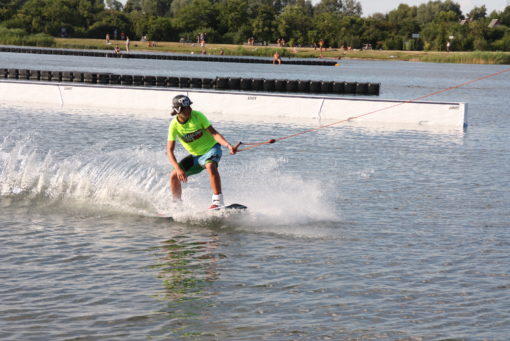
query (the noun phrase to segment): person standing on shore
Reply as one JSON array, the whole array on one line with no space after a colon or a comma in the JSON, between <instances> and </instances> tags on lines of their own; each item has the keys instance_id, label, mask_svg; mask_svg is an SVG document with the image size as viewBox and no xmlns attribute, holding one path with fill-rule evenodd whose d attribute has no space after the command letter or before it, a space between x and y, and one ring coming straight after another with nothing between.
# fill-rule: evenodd
<instances>
[{"instance_id":1,"label":"person standing on shore","mask_svg":"<svg viewBox=\"0 0 510 341\"><path fill-rule=\"evenodd\" d=\"M181 202L182 190L181 182L187 182L188 176L194 175L199 173L206 169L209 175L210 184L212 191L212 203L209 209L217 209L224 206L220 175L218 169L219 162L222 155L221 145L229 149L230 154L234 155L237 151L237 146L233 146L217 131L213 127L207 118L204 114L191 108L192 103L188 96L182 95L178 95L173 98L172 105L173 109L171 115L176 116L169 125L167 143L167 157L169 161L174 168L170 174L170 186L174 202ZM180 141L182 145L190 154L178 162L174 153L176 138Z\"/></svg>"}]
</instances>

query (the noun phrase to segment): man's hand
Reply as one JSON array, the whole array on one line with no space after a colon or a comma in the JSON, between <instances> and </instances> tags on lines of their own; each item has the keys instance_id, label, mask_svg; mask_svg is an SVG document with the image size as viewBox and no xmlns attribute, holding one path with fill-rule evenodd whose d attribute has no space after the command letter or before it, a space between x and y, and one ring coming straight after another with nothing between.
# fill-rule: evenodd
<instances>
[{"instance_id":1,"label":"man's hand","mask_svg":"<svg viewBox=\"0 0 510 341\"><path fill-rule=\"evenodd\" d=\"M233 155L237 153L238 149L242 143L243 142L239 142L234 146L233 146L229 144L228 147L230 151L230 155L231 154Z\"/></svg>"},{"instance_id":2,"label":"man's hand","mask_svg":"<svg viewBox=\"0 0 510 341\"><path fill-rule=\"evenodd\" d=\"M179 180L179 181L187 183L187 176L185 172L184 172L180 167L176 169L176 173Z\"/></svg>"},{"instance_id":3,"label":"man's hand","mask_svg":"<svg viewBox=\"0 0 510 341\"><path fill-rule=\"evenodd\" d=\"M227 146L229 150L231 155L233 155L237 153L237 151L238 145L234 146L230 145L232 144L227 144L229 145Z\"/></svg>"}]
</instances>

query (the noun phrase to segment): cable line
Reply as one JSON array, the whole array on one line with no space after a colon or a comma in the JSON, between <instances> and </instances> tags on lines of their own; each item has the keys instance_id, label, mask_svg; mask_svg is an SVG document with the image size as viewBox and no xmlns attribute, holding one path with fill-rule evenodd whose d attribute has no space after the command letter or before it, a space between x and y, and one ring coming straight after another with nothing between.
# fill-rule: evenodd
<instances>
[{"instance_id":1,"label":"cable line","mask_svg":"<svg viewBox=\"0 0 510 341\"><path fill-rule=\"evenodd\" d=\"M491 78L510 71L510 68L494 73L490 74L447 88L422 96L406 101L401 102L382 108L344 119L338 121L302 131L297 133L267 140L265 141L250 143L239 142L238 146L244 145L248 147L237 149L237 151L246 151L263 145L270 144L308 133L316 131L356 119L396 107L405 104L414 102L452 90L486 79Z\"/></svg>"}]
</instances>

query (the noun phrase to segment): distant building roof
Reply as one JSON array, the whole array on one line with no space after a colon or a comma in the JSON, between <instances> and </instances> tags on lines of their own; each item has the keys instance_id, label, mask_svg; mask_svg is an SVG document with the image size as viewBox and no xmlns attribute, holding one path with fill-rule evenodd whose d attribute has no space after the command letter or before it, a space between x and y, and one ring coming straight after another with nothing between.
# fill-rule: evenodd
<instances>
[{"instance_id":1,"label":"distant building roof","mask_svg":"<svg viewBox=\"0 0 510 341\"><path fill-rule=\"evenodd\" d=\"M497 26L499 26L499 19L492 19L488 26L489 28L493 28Z\"/></svg>"}]
</instances>

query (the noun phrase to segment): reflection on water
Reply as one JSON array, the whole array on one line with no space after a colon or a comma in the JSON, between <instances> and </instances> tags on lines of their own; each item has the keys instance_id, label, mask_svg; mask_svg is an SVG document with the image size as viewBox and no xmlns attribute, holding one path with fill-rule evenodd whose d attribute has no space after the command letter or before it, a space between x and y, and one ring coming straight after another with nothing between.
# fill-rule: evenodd
<instances>
[{"instance_id":1,"label":"reflection on water","mask_svg":"<svg viewBox=\"0 0 510 341\"><path fill-rule=\"evenodd\" d=\"M207 288L211 282L215 281L219 276L217 269L217 261L225 256L215 252L218 247L219 240L217 235L213 234L206 240L197 240L196 238L186 235L178 235L163 242L162 244L151 249L158 258L158 262L149 268L158 270L158 277L162 280L165 290L158 295L159 299L175 302L183 300L195 300L203 298L207 296Z\"/></svg>"}]
</instances>

